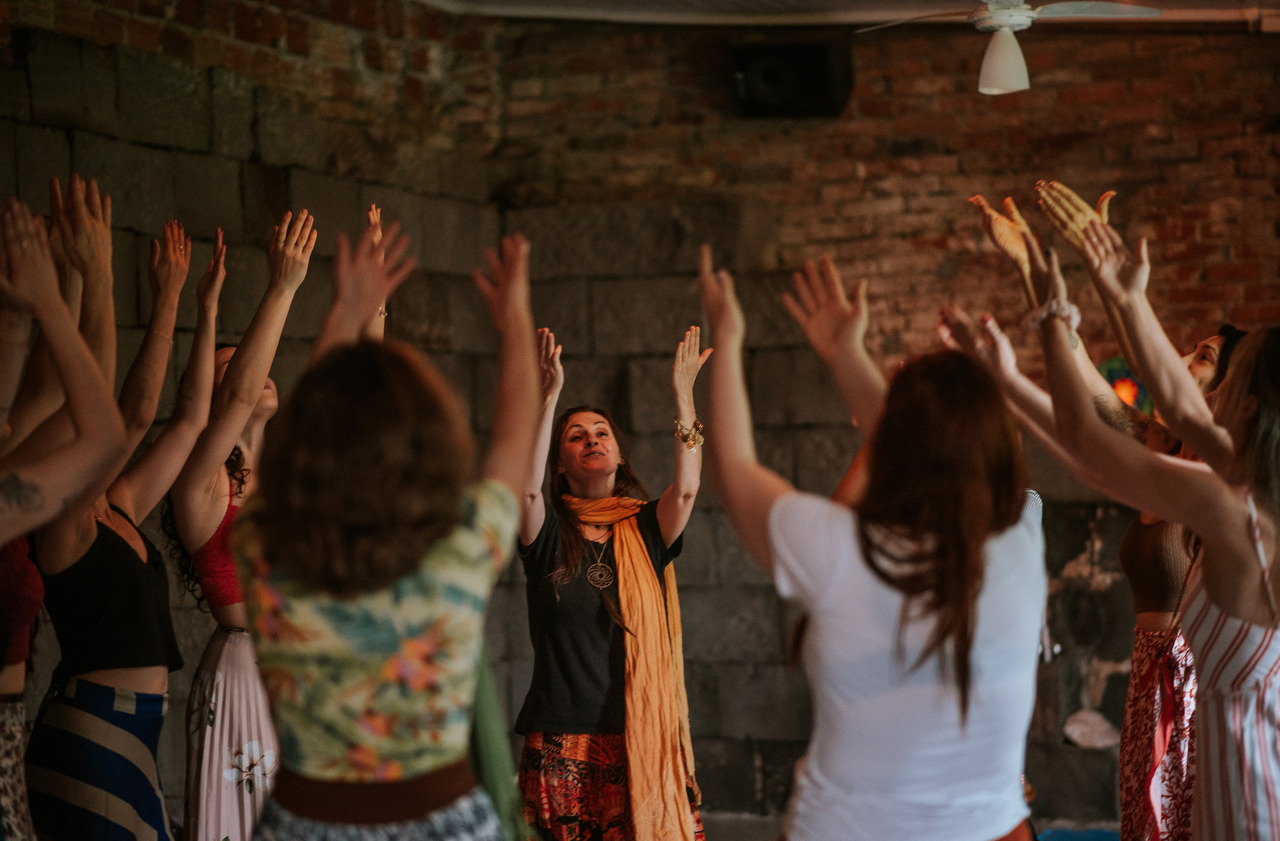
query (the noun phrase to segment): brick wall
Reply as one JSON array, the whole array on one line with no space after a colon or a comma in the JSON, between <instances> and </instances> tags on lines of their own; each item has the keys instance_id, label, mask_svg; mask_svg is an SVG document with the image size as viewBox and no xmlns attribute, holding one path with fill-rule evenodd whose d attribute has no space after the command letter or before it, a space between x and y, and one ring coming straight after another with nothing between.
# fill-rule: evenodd
<instances>
[{"instance_id":1,"label":"brick wall","mask_svg":"<svg viewBox=\"0 0 1280 841\"><path fill-rule=\"evenodd\" d=\"M738 276L749 316L749 373L762 456L805 489L828 492L858 446L825 375L775 300L802 259L832 251L847 275L872 277L873 344L889 362L930 345L937 306L954 298L1014 322L1020 295L963 200L974 193L1017 196L1035 225L1031 187L1039 177L1062 179L1088 197L1114 187L1113 217L1125 235L1154 238L1153 297L1176 342L1186 343L1229 319L1246 328L1280 321L1277 213L1280 55L1274 37L1226 30L1156 32L1040 25L1019 36L1033 76L1031 91L992 99L974 92L985 37L959 27L903 27L854 39L855 96L841 119L744 121L732 117L726 46L776 33L708 28L635 27L450 18L415 2L155 0L0 0L0 189L44 209L46 177L74 170L100 179L116 198L117 299L124 360L136 345L146 319L145 246L166 218L180 217L204 250L219 225L232 245L220 330L231 338L244 328L265 281L264 236L281 211L305 205L318 216L322 242L272 373L288 388L327 303L334 230L358 230L361 208L375 200L412 232L422 268L391 304L390 331L424 345L460 389L482 433L491 413L492 339L465 272L500 229L526 231L534 241L535 312L565 343L566 403L589 399L617 408L651 490L670 478L668 358L683 328L700 317L690 275L697 243L707 239ZM709 491L704 489L681 562L686 624L686 659L699 771L710 811L777 815L809 725L804 681L781 664L789 612L746 558ZM1104 823L1116 820L1114 749L1065 745L1062 724L1081 709L1097 709L1118 728L1133 617L1113 549L1129 513L1074 485L1034 450L1036 485L1046 495L1052 588L1049 629L1061 653L1044 668L1027 761L1042 818ZM530 668L520 572L513 570L496 591L489 637L508 702L519 704ZM1093 295L1076 271L1072 282L1099 358L1114 353ZM186 600L175 610L193 666L209 626ZM181 724L165 728L165 789L181 792ZM187 302L174 358L183 361L195 310ZM183 707L190 671L174 678L174 711ZM1029 368L1039 369L1038 354L1021 339Z\"/></svg>"}]
</instances>

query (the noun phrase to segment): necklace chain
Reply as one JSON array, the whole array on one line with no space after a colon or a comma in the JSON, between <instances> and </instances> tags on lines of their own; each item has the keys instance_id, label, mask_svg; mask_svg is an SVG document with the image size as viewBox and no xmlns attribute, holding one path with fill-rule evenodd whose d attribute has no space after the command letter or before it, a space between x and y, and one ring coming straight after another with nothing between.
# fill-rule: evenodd
<instances>
[{"instance_id":1,"label":"necklace chain","mask_svg":"<svg viewBox=\"0 0 1280 841\"><path fill-rule=\"evenodd\" d=\"M603 542L587 541L595 560L587 570L587 579L590 584L597 589L602 590L606 589L614 583L614 574L609 565L603 563L603 556L606 551L609 538L611 534L611 529L606 529L609 533Z\"/></svg>"}]
</instances>

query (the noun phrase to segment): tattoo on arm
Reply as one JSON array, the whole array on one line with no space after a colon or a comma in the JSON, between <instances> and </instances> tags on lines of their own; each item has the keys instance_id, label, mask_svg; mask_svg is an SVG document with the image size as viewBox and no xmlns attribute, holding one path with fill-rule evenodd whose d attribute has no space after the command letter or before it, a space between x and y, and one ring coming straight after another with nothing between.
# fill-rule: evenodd
<instances>
[{"instance_id":1,"label":"tattoo on arm","mask_svg":"<svg viewBox=\"0 0 1280 841\"><path fill-rule=\"evenodd\" d=\"M0 478L0 510L9 509L24 512L36 511L44 504L42 489L36 483L24 480L18 473L10 473Z\"/></svg>"},{"instance_id":2,"label":"tattoo on arm","mask_svg":"<svg viewBox=\"0 0 1280 841\"><path fill-rule=\"evenodd\" d=\"M1094 398L1095 409L1100 419L1117 430L1141 442L1148 448L1155 451L1170 454L1176 453L1180 449L1181 443L1162 423L1121 401L1112 399L1105 395L1099 395Z\"/></svg>"},{"instance_id":3,"label":"tattoo on arm","mask_svg":"<svg viewBox=\"0 0 1280 841\"><path fill-rule=\"evenodd\" d=\"M1070 349L1074 351L1080 347L1081 341L1079 335L1074 331L1070 331L1068 337L1069 345Z\"/></svg>"}]
</instances>

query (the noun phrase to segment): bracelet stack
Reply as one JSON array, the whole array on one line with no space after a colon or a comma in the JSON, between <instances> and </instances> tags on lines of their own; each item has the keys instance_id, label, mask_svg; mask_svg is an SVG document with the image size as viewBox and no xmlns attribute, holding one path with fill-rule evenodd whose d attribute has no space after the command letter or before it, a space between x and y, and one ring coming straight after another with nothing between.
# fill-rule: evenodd
<instances>
[{"instance_id":1,"label":"bracelet stack","mask_svg":"<svg viewBox=\"0 0 1280 841\"><path fill-rule=\"evenodd\" d=\"M695 416L692 427L685 427L677 417L675 421L675 437L685 444L686 448L691 451L697 450L704 442L703 425Z\"/></svg>"}]
</instances>

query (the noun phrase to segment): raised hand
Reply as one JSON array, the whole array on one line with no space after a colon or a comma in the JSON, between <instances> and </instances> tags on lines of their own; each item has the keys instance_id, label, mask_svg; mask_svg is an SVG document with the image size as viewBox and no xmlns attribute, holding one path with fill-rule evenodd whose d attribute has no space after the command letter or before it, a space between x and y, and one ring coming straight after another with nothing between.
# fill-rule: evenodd
<instances>
[{"instance_id":1,"label":"raised hand","mask_svg":"<svg viewBox=\"0 0 1280 841\"><path fill-rule=\"evenodd\" d=\"M1006 379L1018 374L1016 351L991 314L983 314L979 325L975 325L969 315L962 309L954 305L946 305L940 311L939 335L946 346L962 352L978 361L997 379Z\"/></svg>"},{"instance_id":2,"label":"raised hand","mask_svg":"<svg viewBox=\"0 0 1280 841\"><path fill-rule=\"evenodd\" d=\"M191 256L191 238L185 235L184 229L180 222L172 221L165 223L162 243L153 239L151 245L148 277L154 301L169 298L176 300L188 276Z\"/></svg>"},{"instance_id":3,"label":"raised hand","mask_svg":"<svg viewBox=\"0 0 1280 841\"><path fill-rule=\"evenodd\" d=\"M374 245L380 245L383 236L381 220L381 211L375 204L371 204L370 209L367 213L368 228L372 231Z\"/></svg>"},{"instance_id":4,"label":"raised hand","mask_svg":"<svg viewBox=\"0 0 1280 841\"><path fill-rule=\"evenodd\" d=\"M1086 265L1098 291L1112 302L1118 304L1144 294L1149 280L1150 266L1147 242L1144 237L1139 240L1137 256L1130 252L1117 232L1110 226L1094 219L1085 229L1083 250Z\"/></svg>"},{"instance_id":5,"label":"raised hand","mask_svg":"<svg viewBox=\"0 0 1280 841\"><path fill-rule=\"evenodd\" d=\"M477 268L472 274L473 281L487 302L495 325L501 330L509 313L515 308L523 311L529 309L529 267L530 243L522 234L503 236L500 246L500 253L491 248L486 250L484 257L488 273Z\"/></svg>"},{"instance_id":6,"label":"raised hand","mask_svg":"<svg viewBox=\"0 0 1280 841\"><path fill-rule=\"evenodd\" d=\"M860 347L865 337L869 316L866 298L866 280L860 280L856 285L852 303L846 294L837 269L829 256L824 256L820 262L806 261L804 271L793 273L795 294L783 293L783 304L802 329L812 347L824 361L830 364L843 347L851 345Z\"/></svg>"},{"instance_id":7,"label":"raised hand","mask_svg":"<svg viewBox=\"0 0 1280 841\"><path fill-rule=\"evenodd\" d=\"M1038 306L1040 302L1032 282L1031 261L1027 245L1027 238L1034 239L1030 228L1011 197L1005 197L1003 204L1007 216L992 208L982 195L975 195L967 201L982 212L983 228L991 242L1003 253L1015 262L1023 279L1025 293L1030 308Z\"/></svg>"},{"instance_id":8,"label":"raised hand","mask_svg":"<svg viewBox=\"0 0 1280 841\"><path fill-rule=\"evenodd\" d=\"M309 263L317 238L317 233L313 228L314 218L303 208L295 219L290 212L285 212L279 225L274 227L269 252L269 261L271 273L271 283L290 292L296 291L305 278Z\"/></svg>"},{"instance_id":9,"label":"raised hand","mask_svg":"<svg viewBox=\"0 0 1280 841\"><path fill-rule=\"evenodd\" d=\"M23 310L35 310L55 299L61 303L57 272L49 249L47 232L40 219L32 214L26 206L11 198L0 213L0 224L3 228L4 260L0 272L0 293L14 306Z\"/></svg>"},{"instance_id":10,"label":"raised hand","mask_svg":"<svg viewBox=\"0 0 1280 841\"><path fill-rule=\"evenodd\" d=\"M60 216L65 213L58 179L52 178L50 182L50 190L49 245L62 286L63 296L71 309L74 320L78 318L81 297L83 293L83 275L72 260L70 252L71 245L64 240L63 227L59 220Z\"/></svg>"},{"instance_id":11,"label":"raised hand","mask_svg":"<svg viewBox=\"0 0 1280 841\"><path fill-rule=\"evenodd\" d=\"M86 182L74 173L69 183L64 204L57 178L53 179L50 192L53 219L59 227L70 260L86 278L109 276L112 256L111 219L111 197L100 193L96 180Z\"/></svg>"},{"instance_id":12,"label":"raised hand","mask_svg":"<svg viewBox=\"0 0 1280 841\"><path fill-rule=\"evenodd\" d=\"M409 236L401 234L399 224L391 223L383 234L380 228L367 228L355 248L351 248L345 235L339 233L335 273L335 307L347 310L350 319L362 323L375 316L388 298L413 269L416 260L405 256L409 243Z\"/></svg>"},{"instance_id":13,"label":"raised hand","mask_svg":"<svg viewBox=\"0 0 1280 841\"><path fill-rule=\"evenodd\" d=\"M204 273L198 283L196 292L198 304L201 309L208 312L216 311L219 296L226 276L225 263L226 248L223 241L223 233L220 227L216 234L213 255Z\"/></svg>"},{"instance_id":14,"label":"raised hand","mask_svg":"<svg viewBox=\"0 0 1280 841\"><path fill-rule=\"evenodd\" d=\"M694 383L699 372L712 352L712 348L700 349L700 326L691 326L686 332L682 341L678 344L672 369L672 383L677 395L691 395Z\"/></svg>"},{"instance_id":15,"label":"raised hand","mask_svg":"<svg viewBox=\"0 0 1280 841\"><path fill-rule=\"evenodd\" d=\"M1075 248L1082 249L1085 230L1091 222L1096 221L1106 224L1108 220L1109 201L1117 194L1112 190L1106 191L1098 200L1096 208L1089 206L1080 196L1060 182L1041 179L1036 185L1040 205L1055 227Z\"/></svg>"},{"instance_id":16,"label":"raised hand","mask_svg":"<svg viewBox=\"0 0 1280 841\"><path fill-rule=\"evenodd\" d=\"M741 343L745 334L745 318L735 290L733 278L726 269L715 270L710 245L704 244L700 247L699 260L699 289L703 310L717 344Z\"/></svg>"},{"instance_id":17,"label":"raised hand","mask_svg":"<svg viewBox=\"0 0 1280 841\"><path fill-rule=\"evenodd\" d=\"M556 343L554 333L547 328L539 328L536 333L541 388L544 400L556 398L562 390L564 382L564 371L561 361L562 347Z\"/></svg>"}]
</instances>

